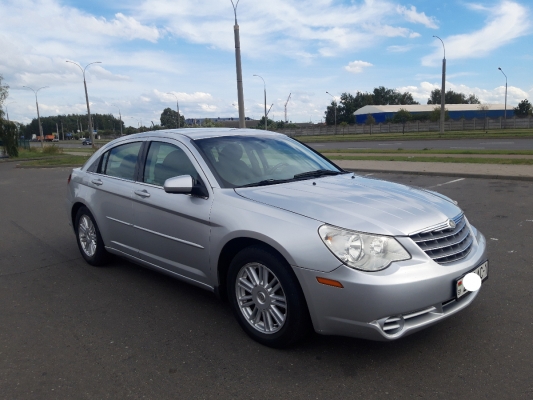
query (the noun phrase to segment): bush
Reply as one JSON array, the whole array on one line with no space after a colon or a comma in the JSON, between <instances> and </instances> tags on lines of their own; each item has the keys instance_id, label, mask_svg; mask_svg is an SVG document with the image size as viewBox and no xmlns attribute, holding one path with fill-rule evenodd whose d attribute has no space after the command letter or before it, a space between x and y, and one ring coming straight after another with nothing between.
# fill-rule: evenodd
<instances>
[{"instance_id":1,"label":"bush","mask_svg":"<svg viewBox=\"0 0 533 400\"><path fill-rule=\"evenodd\" d=\"M50 145L52 146L47 146L43 148L42 153L50 155L56 155L61 154L63 153L63 149L55 145Z\"/></svg>"}]
</instances>

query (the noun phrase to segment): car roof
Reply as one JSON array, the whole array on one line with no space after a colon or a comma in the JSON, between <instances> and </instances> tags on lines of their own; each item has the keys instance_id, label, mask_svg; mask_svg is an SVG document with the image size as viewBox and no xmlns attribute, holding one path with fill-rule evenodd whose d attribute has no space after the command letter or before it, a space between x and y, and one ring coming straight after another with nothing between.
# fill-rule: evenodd
<instances>
[{"instance_id":1,"label":"car roof","mask_svg":"<svg viewBox=\"0 0 533 400\"><path fill-rule=\"evenodd\" d=\"M137 136L139 137L143 137L147 136L152 137L156 136L161 137L184 136L192 140L204 139L207 138L229 136L286 136L279 133L256 129L223 128L184 128L182 129L173 129L153 131L145 132L133 135L129 135L129 137Z\"/></svg>"}]
</instances>

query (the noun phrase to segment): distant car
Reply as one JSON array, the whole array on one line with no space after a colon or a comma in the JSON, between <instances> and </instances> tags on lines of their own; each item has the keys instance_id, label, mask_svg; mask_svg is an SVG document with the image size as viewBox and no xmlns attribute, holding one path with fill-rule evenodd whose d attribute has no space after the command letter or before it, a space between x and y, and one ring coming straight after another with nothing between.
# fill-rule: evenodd
<instances>
[{"instance_id":1,"label":"distant car","mask_svg":"<svg viewBox=\"0 0 533 400\"><path fill-rule=\"evenodd\" d=\"M82 145L92 145L92 143L90 139L84 139L82 143Z\"/></svg>"},{"instance_id":2,"label":"distant car","mask_svg":"<svg viewBox=\"0 0 533 400\"><path fill-rule=\"evenodd\" d=\"M57 138L55 138L51 141L54 142L59 142L59 139Z\"/></svg>"},{"instance_id":3,"label":"distant car","mask_svg":"<svg viewBox=\"0 0 533 400\"><path fill-rule=\"evenodd\" d=\"M74 169L68 180L68 213L82 257L91 265L103 265L108 252L214 292L228 299L237 320L246 333L259 342L272 347L284 347L297 341L312 327L321 334L349 336L377 340L394 340L434 324L455 314L473 302L479 292L463 286L463 276L477 274L479 284L489 276L485 237L468 220L455 201L435 192L367 177L343 170L318 153L285 135L257 130L219 129L168 130L132 135L112 141L97 151L82 168ZM444 329L461 331L462 318Z\"/></svg>"}]
</instances>

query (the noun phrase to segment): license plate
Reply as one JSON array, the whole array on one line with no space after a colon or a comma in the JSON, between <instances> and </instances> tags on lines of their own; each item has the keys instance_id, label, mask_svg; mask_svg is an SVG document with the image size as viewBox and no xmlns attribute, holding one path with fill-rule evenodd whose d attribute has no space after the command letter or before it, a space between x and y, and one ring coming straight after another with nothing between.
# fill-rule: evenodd
<instances>
[{"instance_id":1,"label":"license plate","mask_svg":"<svg viewBox=\"0 0 533 400\"><path fill-rule=\"evenodd\" d=\"M485 262L469 272L470 273L474 273L480 276L483 283L488 277L488 261ZM455 280L456 299L460 298L470 292L463 286L463 279L466 274L463 275L463 276Z\"/></svg>"}]
</instances>

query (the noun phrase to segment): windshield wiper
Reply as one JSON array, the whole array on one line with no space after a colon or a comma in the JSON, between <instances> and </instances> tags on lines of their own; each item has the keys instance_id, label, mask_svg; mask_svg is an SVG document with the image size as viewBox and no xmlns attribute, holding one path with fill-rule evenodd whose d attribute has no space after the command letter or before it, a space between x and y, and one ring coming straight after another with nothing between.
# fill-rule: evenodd
<instances>
[{"instance_id":1,"label":"windshield wiper","mask_svg":"<svg viewBox=\"0 0 533 400\"><path fill-rule=\"evenodd\" d=\"M310 171L294 175L294 179L318 177L332 175L336 175L344 173L339 171L325 170L321 169L321 170Z\"/></svg>"},{"instance_id":2,"label":"windshield wiper","mask_svg":"<svg viewBox=\"0 0 533 400\"><path fill-rule=\"evenodd\" d=\"M287 182L293 180L291 179L281 179L277 180L273 179L266 179L268 180L263 180L258 182L246 184L245 185L237 186L236 188L254 187L257 186L264 186Z\"/></svg>"}]
</instances>

